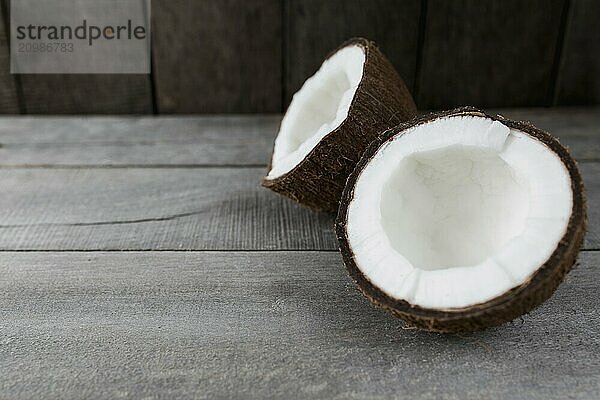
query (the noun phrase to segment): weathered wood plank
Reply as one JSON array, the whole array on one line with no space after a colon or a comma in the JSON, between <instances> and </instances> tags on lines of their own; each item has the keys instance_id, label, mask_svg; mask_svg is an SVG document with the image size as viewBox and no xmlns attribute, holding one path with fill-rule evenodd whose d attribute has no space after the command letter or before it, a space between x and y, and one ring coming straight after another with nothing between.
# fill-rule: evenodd
<instances>
[{"instance_id":1,"label":"weathered wood plank","mask_svg":"<svg viewBox=\"0 0 600 400\"><path fill-rule=\"evenodd\" d=\"M104 166L145 165L267 165L280 119L277 115L265 116L238 116L109 118L104 117L74 118L70 117L48 118L30 117L0 118L0 166L68 166L99 165ZM490 113L499 113L507 117L531 121L560 138L562 143L570 147L572 154L580 161L600 161L600 108L591 108L579 108L490 110Z\"/></svg>"},{"instance_id":2,"label":"weathered wood plank","mask_svg":"<svg viewBox=\"0 0 600 400\"><path fill-rule=\"evenodd\" d=\"M260 178L265 172L263 168L136 169L0 169L0 249L264 249L335 249L337 245L332 231L333 221L330 215L311 212L260 187Z\"/></svg>"},{"instance_id":3,"label":"weathered wood plank","mask_svg":"<svg viewBox=\"0 0 600 400\"><path fill-rule=\"evenodd\" d=\"M267 165L281 117L277 115L262 116L160 117L135 117L49 118L25 117L0 119L0 166L32 166L49 165L58 166L91 165L113 166L134 165Z\"/></svg>"},{"instance_id":4,"label":"weathered wood plank","mask_svg":"<svg viewBox=\"0 0 600 400\"><path fill-rule=\"evenodd\" d=\"M572 0L570 19L567 26L563 53L559 72L556 99L556 104L600 104L600 80L598 76L600 69L600 26L598 22L600 15L600 2L592 0Z\"/></svg>"},{"instance_id":5,"label":"weathered wood plank","mask_svg":"<svg viewBox=\"0 0 600 400\"><path fill-rule=\"evenodd\" d=\"M153 1L153 55L158 111L162 113L214 113L281 112L281 46L281 2L277 0L238 1L234 0L214 1L175 0L171 1Z\"/></svg>"},{"instance_id":6,"label":"weathered wood plank","mask_svg":"<svg viewBox=\"0 0 600 400\"><path fill-rule=\"evenodd\" d=\"M285 52L284 56L285 68L284 86L286 107L289 103L292 95L300 88L304 81L316 71L327 54L349 38L359 36L374 40L394 65L409 87L412 88L414 83L421 1L415 0L398 2L393 0L356 0L352 1L338 0L332 1L308 0L285 0L286 10Z\"/></svg>"},{"instance_id":7,"label":"weathered wood plank","mask_svg":"<svg viewBox=\"0 0 600 400\"><path fill-rule=\"evenodd\" d=\"M438 335L403 329L403 323L368 305L348 278L337 253L187 253L183 252L101 253L0 253L0 376L0 397L15 399L38 398L291 398L351 398L471 399L492 398L515 399L594 399L600 389L600 299L597 295L600 252L580 254L580 263L550 301L515 323L468 335Z\"/></svg>"},{"instance_id":8,"label":"weathered wood plank","mask_svg":"<svg viewBox=\"0 0 600 400\"><path fill-rule=\"evenodd\" d=\"M417 104L420 108L433 109L461 105L471 105L481 107L515 107L548 105L552 104L552 70L557 44L564 0L533 0L524 2L519 0L505 0L500 2L471 0L448 1L440 0L429 0L427 10L426 31L424 41L422 66L417 92Z\"/></svg>"},{"instance_id":9,"label":"weathered wood plank","mask_svg":"<svg viewBox=\"0 0 600 400\"><path fill-rule=\"evenodd\" d=\"M0 114L16 114L20 112L15 82L14 78L10 73L10 53L9 42L6 33L7 32L6 21L8 21L8 16L4 4L0 1Z\"/></svg>"},{"instance_id":10,"label":"weathered wood plank","mask_svg":"<svg viewBox=\"0 0 600 400\"><path fill-rule=\"evenodd\" d=\"M333 231L333 217L326 214L314 213L259 187L259 180L264 172L264 168L184 168L152 169L121 168L115 169L0 169L0 250L142 250L146 249L235 250L278 250L295 249L336 250L337 244ZM583 163L582 168L587 191L589 216L589 230L585 244L586 249L600 249L600 163Z\"/></svg>"}]
</instances>

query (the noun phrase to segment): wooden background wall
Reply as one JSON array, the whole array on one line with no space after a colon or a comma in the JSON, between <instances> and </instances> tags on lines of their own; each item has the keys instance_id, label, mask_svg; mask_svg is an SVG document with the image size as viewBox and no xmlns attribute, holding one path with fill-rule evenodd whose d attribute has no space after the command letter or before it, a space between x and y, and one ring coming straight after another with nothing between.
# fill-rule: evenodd
<instances>
[{"instance_id":1,"label":"wooden background wall","mask_svg":"<svg viewBox=\"0 0 600 400\"><path fill-rule=\"evenodd\" d=\"M326 54L347 38L359 35L375 40L392 61L411 89L420 109L435 109L467 104L482 107L507 107L600 104L600 1L594 0L160 0L152 1L153 70L151 75L13 75L9 74L8 23L8 0L0 0L0 113L56 114L108 113L279 113L285 109L292 95L317 68Z\"/></svg>"}]
</instances>

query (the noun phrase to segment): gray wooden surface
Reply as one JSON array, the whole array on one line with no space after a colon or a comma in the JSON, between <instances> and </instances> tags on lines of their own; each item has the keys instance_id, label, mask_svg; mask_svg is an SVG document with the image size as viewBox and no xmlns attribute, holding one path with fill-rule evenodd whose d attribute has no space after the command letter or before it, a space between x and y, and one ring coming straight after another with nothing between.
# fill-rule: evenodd
<instances>
[{"instance_id":1,"label":"gray wooden surface","mask_svg":"<svg viewBox=\"0 0 600 400\"><path fill-rule=\"evenodd\" d=\"M246 117L242 116L183 117L90 117L83 119L64 117L37 118L33 117L3 118L0 127L0 167L12 166L130 166L134 165L149 166L266 166L270 158L274 139L281 119L280 115Z\"/></svg>"},{"instance_id":2,"label":"gray wooden surface","mask_svg":"<svg viewBox=\"0 0 600 400\"><path fill-rule=\"evenodd\" d=\"M70 117L3 117L0 126L0 167L17 166L130 166L134 165L183 166L266 166L271 156L272 147L281 117L277 115L245 116L221 116L171 117L87 117L83 119ZM600 107L567 107L554 109L535 108L527 109L488 109L489 113L502 115L509 118L534 122L538 126L549 131L561 140L579 161L600 161Z\"/></svg>"},{"instance_id":3,"label":"gray wooden surface","mask_svg":"<svg viewBox=\"0 0 600 400\"><path fill-rule=\"evenodd\" d=\"M336 252L243 252L13 253L0 253L0 319L5 322L0 340L0 398L152 398L293 398L520 399L595 399L600 391L600 302L597 295L599 252L587 252L580 257L580 264L551 300L525 317L506 326L468 335L439 335L406 330L401 322L371 307L353 287Z\"/></svg>"},{"instance_id":4,"label":"gray wooden surface","mask_svg":"<svg viewBox=\"0 0 600 400\"><path fill-rule=\"evenodd\" d=\"M347 276L336 248L331 215L312 213L259 187L277 126L279 116L148 118L0 118L0 399L153 398L339 398L479 399L483 398L532 399L596 399L600 390L600 308L598 293L600 254L600 110L569 108L555 110L499 110L503 115L534 121L559 136L579 159L588 191L590 230L577 266L550 301L512 324L469 335L429 334L407 329L403 323L369 306Z\"/></svg>"}]
</instances>

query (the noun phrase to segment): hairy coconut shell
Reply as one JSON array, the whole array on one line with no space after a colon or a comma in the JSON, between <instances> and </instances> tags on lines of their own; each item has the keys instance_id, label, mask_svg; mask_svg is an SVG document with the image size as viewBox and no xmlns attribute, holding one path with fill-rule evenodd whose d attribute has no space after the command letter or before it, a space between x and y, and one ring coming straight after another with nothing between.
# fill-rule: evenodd
<instances>
[{"instance_id":1,"label":"hairy coconut shell","mask_svg":"<svg viewBox=\"0 0 600 400\"><path fill-rule=\"evenodd\" d=\"M463 332L474 331L502 324L528 312L548 299L574 265L585 235L587 220L584 188L579 170L575 161L557 139L527 122L511 121L500 116L492 117L470 106L449 111L429 114L390 129L369 147L348 180L342 199L336 223L336 232L344 262L350 275L362 292L372 303L413 326L423 330L441 332ZM510 128L514 128L527 134L543 143L560 158L570 175L573 203L572 211L566 232L549 259L534 272L527 281L494 299L465 308L440 310L423 308L388 296L377 287L361 272L356 263L349 244L346 226L349 205L353 198L354 187L361 172L384 143L409 128L441 118L460 115L485 117L499 121Z\"/></svg>"},{"instance_id":2,"label":"hairy coconut shell","mask_svg":"<svg viewBox=\"0 0 600 400\"><path fill-rule=\"evenodd\" d=\"M387 129L411 118L416 115L416 106L405 84L390 62L380 51L373 42L360 38L355 38L346 42L330 54L330 56L344 47L355 45L362 47L365 53L365 60L362 77L350 107L348 115L341 125L323 138L298 165L288 172L273 179L264 179L261 185L313 209L333 212L337 211L339 202L346 180L356 165L361 155L371 142Z\"/></svg>"}]
</instances>

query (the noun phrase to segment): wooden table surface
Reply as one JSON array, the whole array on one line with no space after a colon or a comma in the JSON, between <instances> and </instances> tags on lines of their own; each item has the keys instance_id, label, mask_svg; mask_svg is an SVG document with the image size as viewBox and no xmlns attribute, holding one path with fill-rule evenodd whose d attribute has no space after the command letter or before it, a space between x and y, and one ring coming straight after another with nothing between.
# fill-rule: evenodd
<instances>
[{"instance_id":1,"label":"wooden table surface","mask_svg":"<svg viewBox=\"0 0 600 400\"><path fill-rule=\"evenodd\" d=\"M347 276L338 253L330 215L310 212L260 187L280 116L38 118L34 117L0 117L0 399L155 398L268 398L553 399L591 399L600 397L600 136L600 108L501 110L502 115L532 121L559 137L579 161L588 193L589 229L577 267L547 303L513 323L474 334L442 335L406 329L402 322L370 306Z\"/></svg>"}]
</instances>

